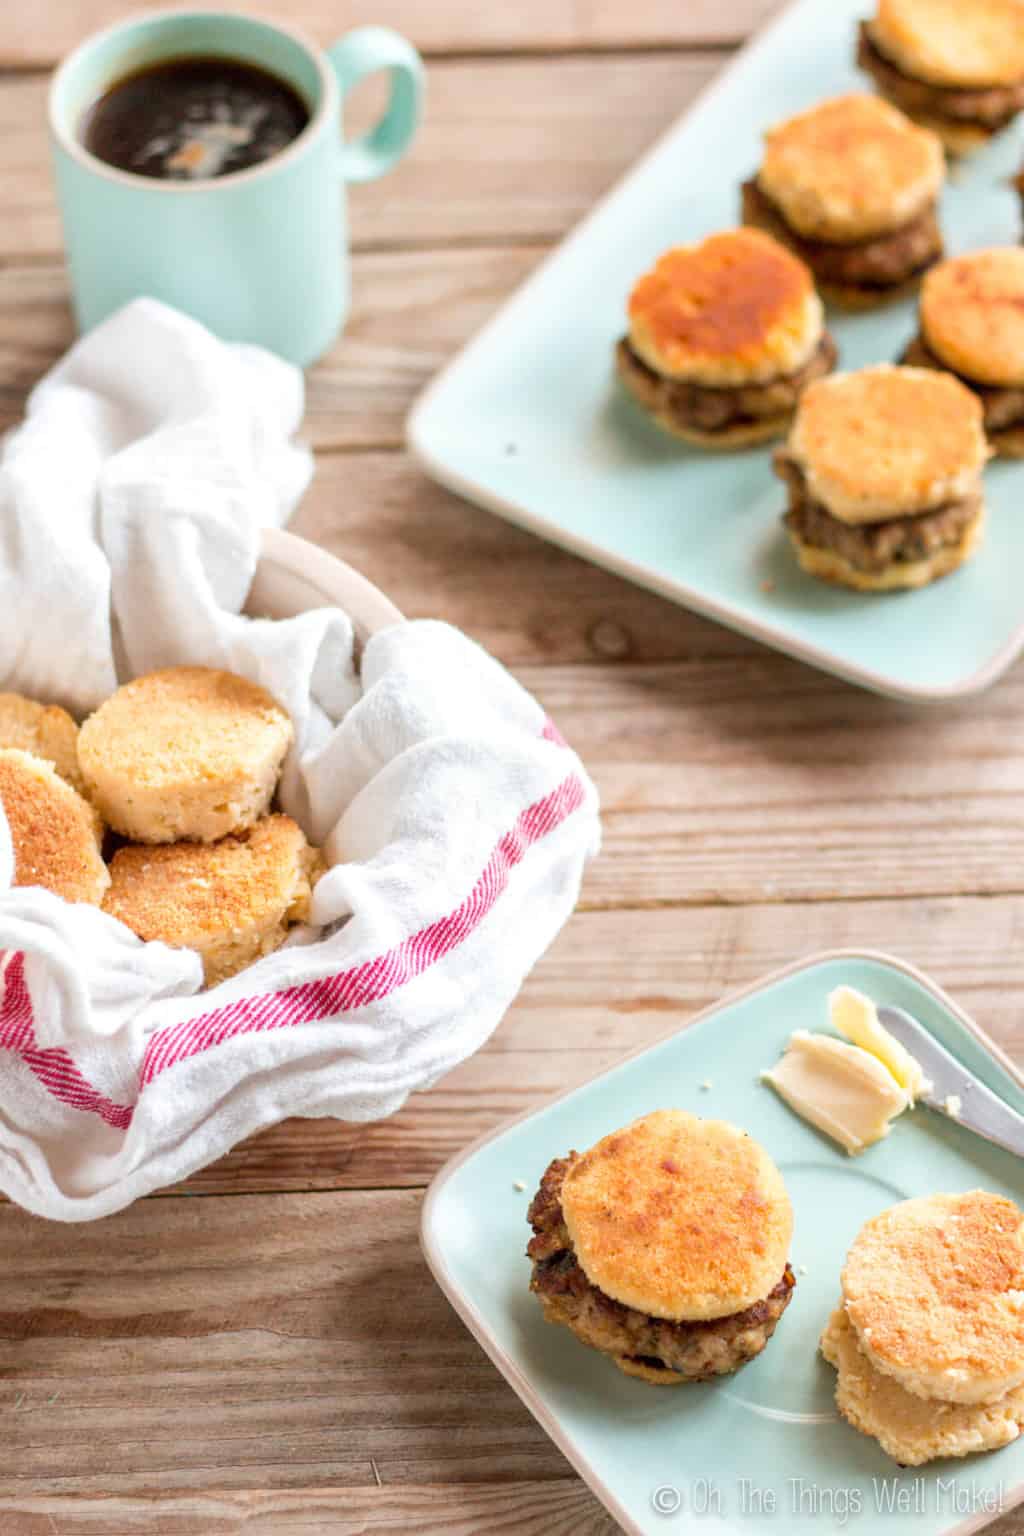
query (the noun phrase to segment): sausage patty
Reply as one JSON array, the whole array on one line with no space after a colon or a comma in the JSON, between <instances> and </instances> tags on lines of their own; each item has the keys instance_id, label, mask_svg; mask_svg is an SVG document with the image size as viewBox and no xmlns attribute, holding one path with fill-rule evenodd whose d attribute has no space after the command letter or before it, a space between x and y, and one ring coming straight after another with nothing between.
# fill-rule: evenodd
<instances>
[{"instance_id":1,"label":"sausage patty","mask_svg":"<svg viewBox=\"0 0 1024 1536\"><path fill-rule=\"evenodd\" d=\"M781 449L774 456L775 471L786 482L789 492L789 509L784 518L786 525L803 543L833 551L855 568L872 573L883 570L895 562L911 562L929 558L944 546L958 546L966 529L978 514L981 502L981 492L921 514L893 518L866 524L849 524L835 517L811 497L802 468Z\"/></svg>"},{"instance_id":2,"label":"sausage patty","mask_svg":"<svg viewBox=\"0 0 1024 1536\"><path fill-rule=\"evenodd\" d=\"M993 134L1007 125L1024 106L1024 81L1010 86L998 86L981 89L938 86L907 74L881 51L867 23L861 21L858 37L857 63L872 76L886 97L912 116L922 117L957 127L969 126Z\"/></svg>"},{"instance_id":3,"label":"sausage patty","mask_svg":"<svg viewBox=\"0 0 1024 1536\"><path fill-rule=\"evenodd\" d=\"M547 1320L567 1326L581 1341L617 1359L675 1373L689 1380L705 1380L735 1371L763 1350L790 1300L796 1282L789 1264L769 1296L738 1313L709 1321L670 1322L620 1304L590 1282L579 1263L561 1209L562 1180L579 1155L572 1151L568 1157L550 1162L527 1214L534 1231L526 1252L533 1261L530 1289L539 1295Z\"/></svg>"},{"instance_id":4,"label":"sausage patty","mask_svg":"<svg viewBox=\"0 0 1024 1536\"><path fill-rule=\"evenodd\" d=\"M823 283L882 295L886 290L909 282L942 256L943 246L934 203L916 218L896 231L856 243L842 244L804 238L790 226L779 208L765 193L755 177L742 184L742 215L745 223L764 229L785 244L806 263L816 278Z\"/></svg>"},{"instance_id":5,"label":"sausage patty","mask_svg":"<svg viewBox=\"0 0 1024 1536\"><path fill-rule=\"evenodd\" d=\"M630 391L648 411L668 417L682 427L709 434L749 422L785 417L793 412L801 392L812 380L831 371L837 359L837 348L828 333L824 333L813 354L799 370L760 383L729 387L711 387L684 380L671 379L656 372L639 357L625 336L617 344L616 367Z\"/></svg>"}]
</instances>

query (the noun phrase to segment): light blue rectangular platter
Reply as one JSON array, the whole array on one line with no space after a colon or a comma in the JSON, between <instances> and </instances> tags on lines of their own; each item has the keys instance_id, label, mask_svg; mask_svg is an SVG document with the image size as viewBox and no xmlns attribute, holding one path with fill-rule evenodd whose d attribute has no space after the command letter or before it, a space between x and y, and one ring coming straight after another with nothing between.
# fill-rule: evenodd
<instances>
[{"instance_id":1,"label":"light blue rectangular platter","mask_svg":"<svg viewBox=\"0 0 1024 1536\"><path fill-rule=\"evenodd\" d=\"M718 1005L670 1037L462 1153L435 1179L424 1206L421 1240L433 1273L458 1312L523 1400L627 1532L653 1536L701 1529L752 1536L814 1528L873 1536L929 1536L974 1530L1024 1499L1024 1438L993 1454L902 1471L870 1440L839 1420L833 1405L834 1373L817 1352L817 1338L839 1295L839 1273L848 1247L865 1219L904 1197L981 1187L1022 1199L1023 1163L923 1107L896 1121L888 1138L852 1160L792 1113L758 1077L780 1054L794 1028L827 1029L827 994L839 983L850 983L880 1002L906 1008L987 1084L1024 1112L1024 1078L929 979L885 955L835 951L803 962ZM550 1158L587 1145L654 1108L675 1106L743 1126L767 1148L783 1172L795 1208L795 1296L766 1351L738 1374L712 1383L657 1389L624 1377L608 1361L544 1319L529 1286L527 1205Z\"/></svg>"},{"instance_id":2,"label":"light blue rectangular platter","mask_svg":"<svg viewBox=\"0 0 1024 1536\"><path fill-rule=\"evenodd\" d=\"M785 492L770 467L770 447L722 455L687 449L651 426L614 385L610 361L632 283L663 249L738 222L738 184L757 168L764 127L830 94L870 87L853 65L854 27L865 6L848 0L798 0L731 65L678 124L599 206L427 390L409 418L408 444L428 473L466 497L565 547L768 644L877 691L919 701L973 693L994 681L1024 646L1024 465L1002 462L988 469L989 533L978 557L951 577L913 594L863 595L829 587L799 572L779 523ZM1020 202L1008 182L1024 155L1021 134L1012 129L953 174L940 210L949 252L1021 240ZM828 315L846 369L897 357L916 328L913 300L866 315Z\"/></svg>"}]
</instances>

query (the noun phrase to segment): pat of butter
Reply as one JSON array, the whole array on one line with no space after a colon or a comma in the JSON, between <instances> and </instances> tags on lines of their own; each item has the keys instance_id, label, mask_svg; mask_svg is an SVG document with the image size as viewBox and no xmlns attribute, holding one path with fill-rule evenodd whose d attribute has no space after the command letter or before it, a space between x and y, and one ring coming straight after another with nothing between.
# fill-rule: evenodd
<instances>
[{"instance_id":1,"label":"pat of butter","mask_svg":"<svg viewBox=\"0 0 1024 1536\"><path fill-rule=\"evenodd\" d=\"M885 1066L895 1080L906 1092L911 1105L932 1087L920 1064L906 1049L879 1021L874 1003L864 995L847 986L840 986L829 995L830 1020L834 1028L850 1042L868 1052Z\"/></svg>"},{"instance_id":2,"label":"pat of butter","mask_svg":"<svg viewBox=\"0 0 1024 1536\"><path fill-rule=\"evenodd\" d=\"M770 1083L795 1112L843 1146L848 1153L855 1154L888 1134L890 1121L909 1106L908 1096L878 1059L857 1046L826 1036L797 1030L791 1038L787 1050L775 1067L762 1073L762 1079Z\"/></svg>"}]
</instances>

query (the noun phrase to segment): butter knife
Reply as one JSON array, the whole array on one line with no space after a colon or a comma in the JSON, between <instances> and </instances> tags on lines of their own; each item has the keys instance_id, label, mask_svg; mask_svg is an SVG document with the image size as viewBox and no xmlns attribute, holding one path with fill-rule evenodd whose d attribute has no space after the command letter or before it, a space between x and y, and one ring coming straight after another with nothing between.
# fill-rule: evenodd
<instances>
[{"instance_id":1,"label":"butter knife","mask_svg":"<svg viewBox=\"0 0 1024 1536\"><path fill-rule=\"evenodd\" d=\"M931 1086L917 1101L946 1115L991 1142L1024 1159L1024 1118L966 1068L936 1040L928 1030L903 1009L880 1006L877 1011L880 1022L919 1062Z\"/></svg>"}]
</instances>

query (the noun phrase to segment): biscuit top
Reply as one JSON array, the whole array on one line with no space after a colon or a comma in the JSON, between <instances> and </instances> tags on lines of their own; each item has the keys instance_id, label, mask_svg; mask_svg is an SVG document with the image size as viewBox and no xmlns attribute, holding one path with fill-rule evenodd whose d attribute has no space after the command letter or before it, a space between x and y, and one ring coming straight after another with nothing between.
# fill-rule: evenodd
<instances>
[{"instance_id":1,"label":"biscuit top","mask_svg":"<svg viewBox=\"0 0 1024 1536\"><path fill-rule=\"evenodd\" d=\"M824 102L771 128L766 134L764 156L758 176L759 185L794 230L807 238L842 243L856 243L895 230L918 218L934 201L945 178L943 146L934 134L915 125L896 108L869 94L847 94Z\"/></svg>"},{"instance_id":2,"label":"biscuit top","mask_svg":"<svg viewBox=\"0 0 1024 1536\"><path fill-rule=\"evenodd\" d=\"M957 1395L956 1383L977 1379L1009 1387L1024 1380L1024 1215L1011 1200L977 1189L966 1194L923 1197L902 1202L867 1222L851 1247L841 1279L847 1312L869 1356L881 1367L908 1381L949 1378L951 1399Z\"/></svg>"},{"instance_id":3,"label":"biscuit top","mask_svg":"<svg viewBox=\"0 0 1024 1536\"><path fill-rule=\"evenodd\" d=\"M669 378L691 379L713 387L740 384L793 372L805 363L822 337L823 310L808 269L773 238L757 230L746 228L715 234L696 245L675 247L661 256L653 268L636 282L629 299L630 341L636 353L655 371Z\"/></svg>"},{"instance_id":4,"label":"biscuit top","mask_svg":"<svg viewBox=\"0 0 1024 1536\"><path fill-rule=\"evenodd\" d=\"M926 274L921 292L920 315L922 333L929 348L947 366L982 384L1006 387L1024 387L1024 248L1019 246L974 251L941 263Z\"/></svg>"},{"instance_id":5,"label":"biscuit top","mask_svg":"<svg viewBox=\"0 0 1024 1536\"><path fill-rule=\"evenodd\" d=\"M743 1131L723 1121L705 1120L678 1110L661 1109L602 1139L571 1166L562 1185L562 1210L578 1260L590 1281L620 1303L656 1317L674 1320L717 1318L738 1312L767 1296L785 1271L792 1231L792 1211L782 1178L766 1152Z\"/></svg>"},{"instance_id":6,"label":"biscuit top","mask_svg":"<svg viewBox=\"0 0 1024 1536\"><path fill-rule=\"evenodd\" d=\"M879 49L907 74L938 86L976 88L1013 85L1024 77L1024 7L1019 0L878 0L877 13L868 26Z\"/></svg>"},{"instance_id":7,"label":"biscuit top","mask_svg":"<svg viewBox=\"0 0 1024 1536\"><path fill-rule=\"evenodd\" d=\"M308 896L316 856L295 821L284 815L276 814L263 818L246 831L215 842L125 846L117 851L111 863L112 884L103 902L104 909L131 927L141 938L159 938L168 944L191 946L210 936L243 931L267 913L275 914Z\"/></svg>"},{"instance_id":8,"label":"biscuit top","mask_svg":"<svg viewBox=\"0 0 1024 1536\"><path fill-rule=\"evenodd\" d=\"M102 760L105 771L121 773L134 784L150 790L207 780L230 779L260 765L286 731L289 740L292 732L290 719L266 690L233 673L199 667L174 667L150 673L120 687L83 725L78 742L83 763L95 752Z\"/></svg>"},{"instance_id":9,"label":"biscuit top","mask_svg":"<svg viewBox=\"0 0 1024 1536\"><path fill-rule=\"evenodd\" d=\"M102 828L94 809L56 773L51 764L15 748L0 749L0 797L10 830L15 862L14 884L18 886L42 886L67 900L98 903L110 879L99 849Z\"/></svg>"},{"instance_id":10,"label":"biscuit top","mask_svg":"<svg viewBox=\"0 0 1024 1536\"><path fill-rule=\"evenodd\" d=\"M989 452L983 430L981 400L955 378L935 370L885 365L815 381L801 397L785 452L803 471L810 495L836 517L850 524L867 523L922 512L975 494Z\"/></svg>"}]
</instances>

